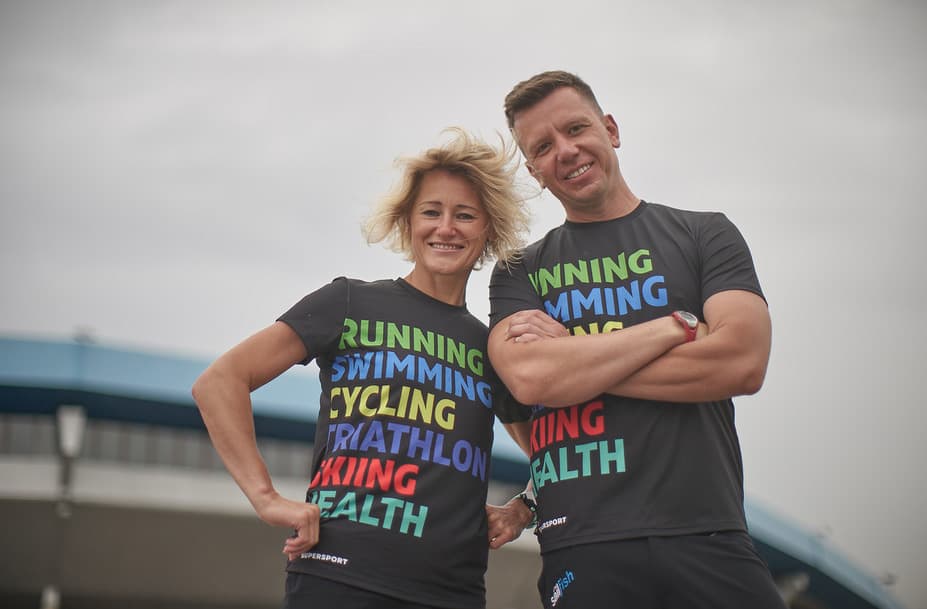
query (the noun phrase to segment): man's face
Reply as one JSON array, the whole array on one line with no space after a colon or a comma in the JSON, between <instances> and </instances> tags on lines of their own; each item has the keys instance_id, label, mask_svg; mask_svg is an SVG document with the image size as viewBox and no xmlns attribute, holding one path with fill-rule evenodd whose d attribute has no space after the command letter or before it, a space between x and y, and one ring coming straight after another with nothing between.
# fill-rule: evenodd
<instances>
[{"instance_id":1,"label":"man's face","mask_svg":"<svg viewBox=\"0 0 927 609\"><path fill-rule=\"evenodd\" d=\"M526 158L529 171L538 181L560 200L567 212L568 220L594 220L597 212L603 210L622 182L614 149L620 146L617 124L610 115L602 115L592 102L583 97L572 87L562 87L554 91L537 104L515 115L514 128L515 136Z\"/></svg>"}]
</instances>

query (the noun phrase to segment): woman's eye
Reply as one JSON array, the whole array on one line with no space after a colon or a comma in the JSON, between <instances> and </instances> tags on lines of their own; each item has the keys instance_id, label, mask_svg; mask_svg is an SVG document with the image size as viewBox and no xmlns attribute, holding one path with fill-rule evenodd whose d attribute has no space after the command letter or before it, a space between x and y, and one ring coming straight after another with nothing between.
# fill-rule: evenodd
<instances>
[{"instance_id":1,"label":"woman's eye","mask_svg":"<svg viewBox=\"0 0 927 609\"><path fill-rule=\"evenodd\" d=\"M422 211L422 215L429 217L436 217L440 216L440 212L436 210L432 209L426 209Z\"/></svg>"},{"instance_id":2,"label":"woman's eye","mask_svg":"<svg viewBox=\"0 0 927 609\"><path fill-rule=\"evenodd\" d=\"M457 214L457 218L461 220L473 220L477 218L472 214L468 213L459 213L461 214Z\"/></svg>"}]
</instances>

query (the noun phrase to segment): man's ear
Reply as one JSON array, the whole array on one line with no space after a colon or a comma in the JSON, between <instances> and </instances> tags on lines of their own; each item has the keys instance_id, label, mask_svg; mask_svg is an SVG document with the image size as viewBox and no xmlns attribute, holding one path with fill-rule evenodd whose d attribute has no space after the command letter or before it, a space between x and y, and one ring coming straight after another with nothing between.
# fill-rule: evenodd
<instances>
[{"instance_id":1,"label":"man's ear","mask_svg":"<svg viewBox=\"0 0 927 609\"><path fill-rule=\"evenodd\" d=\"M602 118L603 123L610 137L611 144L615 149L620 148L620 136L618 127L614 117L610 114L605 114Z\"/></svg>"},{"instance_id":2,"label":"man's ear","mask_svg":"<svg viewBox=\"0 0 927 609\"><path fill-rule=\"evenodd\" d=\"M535 178L539 185L542 190L546 187L541 173L536 171L529 161L524 164L528 170L530 175Z\"/></svg>"}]
</instances>

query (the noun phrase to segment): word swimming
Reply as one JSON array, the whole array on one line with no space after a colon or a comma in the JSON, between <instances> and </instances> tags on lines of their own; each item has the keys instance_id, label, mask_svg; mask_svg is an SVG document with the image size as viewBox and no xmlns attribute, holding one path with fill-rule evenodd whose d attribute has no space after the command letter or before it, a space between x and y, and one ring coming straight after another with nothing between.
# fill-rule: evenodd
<instances>
[{"instance_id":1,"label":"word swimming","mask_svg":"<svg viewBox=\"0 0 927 609\"><path fill-rule=\"evenodd\" d=\"M642 281L636 279L625 285L602 287L592 287L585 291L577 288L559 293L556 300L544 300L545 311L551 316L564 323L577 319L582 319L585 314L616 316L624 316L631 310L638 311L643 309L644 304L654 308L668 305L668 293L664 286L665 278L661 275L654 275Z\"/></svg>"},{"instance_id":2,"label":"word swimming","mask_svg":"<svg viewBox=\"0 0 927 609\"><path fill-rule=\"evenodd\" d=\"M492 389L490 384L472 375L439 363L432 365L423 357L412 355L402 357L391 351L368 351L336 356L332 361L331 382L377 380L401 378L407 381L429 386L458 398L465 397L471 401L478 401L488 408L492 408Z\"/></svg>"}]
</instances>

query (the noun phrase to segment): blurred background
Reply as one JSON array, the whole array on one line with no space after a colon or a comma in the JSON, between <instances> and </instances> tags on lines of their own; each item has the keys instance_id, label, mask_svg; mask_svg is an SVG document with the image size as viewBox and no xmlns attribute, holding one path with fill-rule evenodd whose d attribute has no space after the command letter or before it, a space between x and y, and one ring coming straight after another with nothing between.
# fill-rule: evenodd
<instances>
[{"instance_id":1,"label":"blurred background","mask_svg":"<svg viewBox=\"0 0 927 609\"><path fill-rule=\"evenodd\" d=\"M34 607L59 600L62 607L275 607L282 587L278 532L262 526L213 456L186 389L210 359L273 320L303 295L339 274L369 279L404 275L410 266L398 256L364 243L358 227L372 204L394 181L393 159L438 143L442 128L460 124L490 139L506 132L501 101L513 84L545 69L567 69L586 78L621 129L620 163L632 190L642 198L684 208L723 211L740 227L752 250L775 326L767 384L758 395L736 400L752 528L797 594L794 606L825 606L814 584L828 582L865 606L927 609L927 575L920 552L927 547L924 402L919 386L927 359L920 239L927 224L923 143L927 137L927 5L916 1L820 0L770 3L492 2L270 2L4 1L0 5L0 503L3 523L0 605ZM303 495L317 388L310 369L287 373L260 403L265 453L297 497ZM529 535L494 557L489 576L490 607L535 607L536 545ZM525 465L502 440L492 493L504 499ZM545 194L531 200L534 238L563 221L560 204ZM471 279L467 305L486 320L488 268ZM73 455L61 449L64 430L80 430Z\"/></svg>"}]
</instances>

